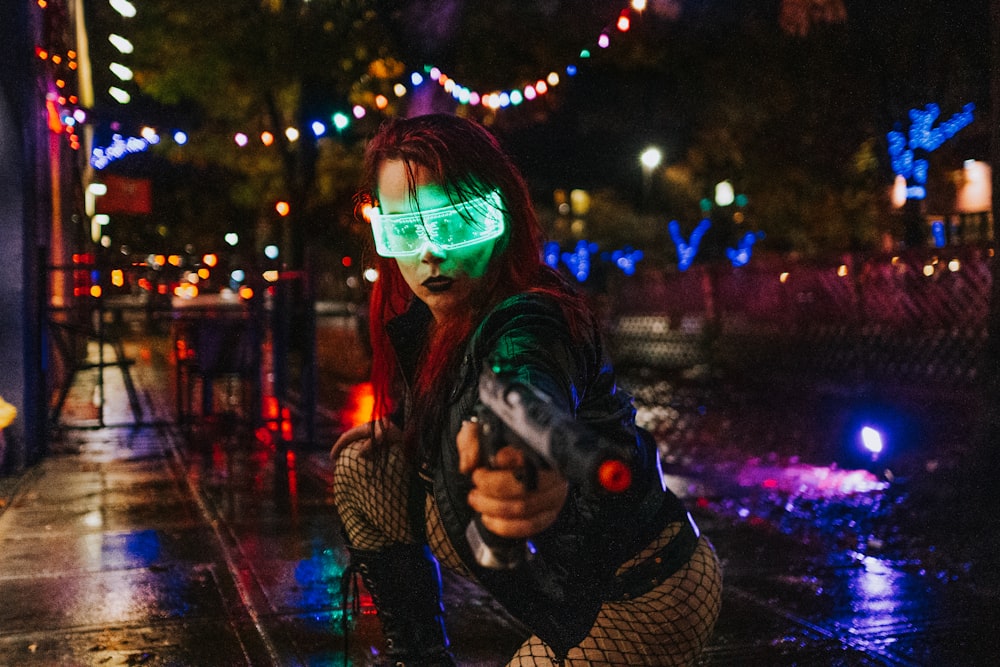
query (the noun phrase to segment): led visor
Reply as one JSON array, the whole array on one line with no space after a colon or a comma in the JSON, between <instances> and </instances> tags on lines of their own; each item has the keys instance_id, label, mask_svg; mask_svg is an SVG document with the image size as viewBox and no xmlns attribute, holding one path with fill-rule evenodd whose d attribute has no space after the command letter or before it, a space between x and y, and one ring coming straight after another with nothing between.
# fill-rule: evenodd
<instances>
[{"instance_id":1,"label":"led visor","mask_svg":"<svg viewBox=\"0 0 1000 667\"><path fill-rule=\"evenodd\" d=\"M504 213L499 192L493 191L488 195L449 206L429 210L395 214L384 214L374 207L367 212L372 228L377 253L384 257L416 256L424 252L425 246L429 245L445 250L451 250L474 245L497 238L504 232Z\"/></svg>"}]
</instances>

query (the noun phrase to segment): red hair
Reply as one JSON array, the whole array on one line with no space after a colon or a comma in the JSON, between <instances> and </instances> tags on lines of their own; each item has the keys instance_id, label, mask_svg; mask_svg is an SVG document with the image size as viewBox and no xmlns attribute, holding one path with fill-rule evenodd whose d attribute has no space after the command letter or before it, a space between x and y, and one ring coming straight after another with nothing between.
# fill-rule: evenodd
<instances>
[{"instance_id":1,"label":"red hair","mask_svg":"<svg viewBox=\"0 0 1000 667\"><path fill-rule=\"evenodd\" d=\"M400 160L407 166L411 192L415 196L416 186L413 175L417 167L423 167L432 181L441 185L454 202L482 196L496 189L502 196L506 217L505 234L497 240L475 302L461 318L437 324L434 339L425 346L411 387L418 424L414 428L419 430L424 420L437 416L436 401L443 383L456 371L464 346L480 319L507 296L529 291L549 292L562 306L571 325L575 328L586 309L580 296L566 290L566 285L541 261L541 232L526 183L495 137L476 122L442 113L387 121L367 145L359 204L374 204L377 200L377 177L380 166L387 160ZM393 259L376 256L375 266L379 274L371 292L370 323L373 358L371 376L375 395L375 417L382 417L394 410L394 388L398 374L396 355L386 333L385 324L406 311L414 297Z\"/></svg>"}]
</instances>

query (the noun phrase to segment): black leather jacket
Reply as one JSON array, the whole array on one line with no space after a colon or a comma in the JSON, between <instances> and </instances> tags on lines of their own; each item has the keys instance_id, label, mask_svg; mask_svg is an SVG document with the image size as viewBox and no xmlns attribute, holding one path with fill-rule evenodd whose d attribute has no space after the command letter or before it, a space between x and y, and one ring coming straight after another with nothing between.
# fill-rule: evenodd
<instances>
[{"instance_id":1,"label":"black leather jacket","mask_svg":"<svg viewBox=\"0 0 1000 667\"><path fill-rule=\"evenodd\" d=\"M572 340L561 309L550 297L523 293L507 299L486 316L468 342L463 362L448 400L445 423L424 438L421 476L435 500L452 544L475 578L510 612L561 655L587 636L603 599L610 599L616 569L650 542L670 522L686 516L679 500L662 486L656 446L649 434L636 427L631 397L618 389L597 330L589 331L585 341ZM488 359L515 371L515 379L544 392L558 406L614 442L634 467L632 488L618 496L588 494L571 485L568 499L555 524L532 540L537 549L536 556L513 570L492 570L478 566L463 534L473 514L465 499L472 486L468 478L458 472L458 457L455 439L463 421L471 415L477 400L479 371ZM412 378L431 314L423 303L416 299L409 310L389 323L387 331L394 344L405 377Z\"/></svg>"}]
</instances>

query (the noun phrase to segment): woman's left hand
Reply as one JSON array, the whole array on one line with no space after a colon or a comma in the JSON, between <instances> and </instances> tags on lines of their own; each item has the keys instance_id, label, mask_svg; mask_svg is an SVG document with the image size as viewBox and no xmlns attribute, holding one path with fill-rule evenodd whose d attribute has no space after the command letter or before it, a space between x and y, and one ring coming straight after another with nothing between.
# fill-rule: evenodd
<instances>
[{"instance_id":1,"label":"woman's left hand","mask_svg":"<svg viewBox=\"0 0 1000 667\"><path fill-rule=\"evenodd\" d=\"M500 449L495 457L492 468L481 465L479 459L478 425L473 422L465 422L457 437L461 473L470 474L474 488L469 494L468 501L471 508L480 513L484 527L498 536L510 538L526 538L538 534L554 523L567 498L569 484L558 472L546 469L538 470L536 488L528 490L523 482L525 462L522 450L509 445Z\"/></svg>"}]
</instances>

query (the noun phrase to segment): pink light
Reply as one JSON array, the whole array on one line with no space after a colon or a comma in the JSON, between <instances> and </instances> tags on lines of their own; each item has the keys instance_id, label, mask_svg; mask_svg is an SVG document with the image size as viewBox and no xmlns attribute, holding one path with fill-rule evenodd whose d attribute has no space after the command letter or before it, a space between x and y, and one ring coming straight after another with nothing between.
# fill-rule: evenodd
<instances>
[{"instance_id":1,"label":"pink light","mask_svg":"<svg viewBox=\"0 0 1000 667\"><path fill-rule=\"evenodd\" d=\"M600 48L608 48L610 41L610 37L606 34L602 33L598 40L598 44Z\"/></svg>"}]
</instances>

